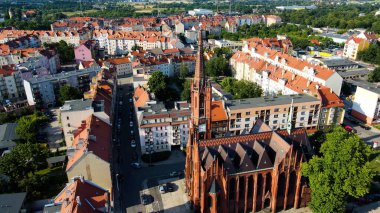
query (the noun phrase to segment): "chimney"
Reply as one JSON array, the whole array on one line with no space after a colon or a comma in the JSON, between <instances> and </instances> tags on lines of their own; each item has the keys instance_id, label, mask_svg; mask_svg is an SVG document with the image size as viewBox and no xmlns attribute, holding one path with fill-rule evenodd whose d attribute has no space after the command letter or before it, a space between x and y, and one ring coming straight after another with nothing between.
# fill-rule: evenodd
<instances>
[{"instance_id":1,"label":"chimney","mask_svg":"<svg viewBox=\"0 0 380 213\"><path fill-rule=\"evenodd\" d=\"M307 87L309 87L311 82L309 79L307 82Z\"/></svg>"},{"instance_id":2,"label":"chimney","mask_svg":"<svg viewBox=\"0 0 380 213\"><path fill-rule=\"evenodd\" d=\"M80 176L80 180L83 184L84 182L84 177L82 176Z\"/></svg>"},{"instance_id":3,"label":"chimney","mask_svg":"<svg viewBox=\"0 0 380 213\"><path fill-rule=\"evenodd\" d=\"M331 87L330 89L330 93L333 93L333 89Z\"/></svg>"},{"instance_id":4,"label":"chimney","mask_svg":"<svg viewBox=\"0 0 380 213\"><path fill-rule=\"evenodd\" d=\"M293 73L292 74L291 80L293 81L295 79L296 75L297 74Z\"/></svg>"}]
</instances>

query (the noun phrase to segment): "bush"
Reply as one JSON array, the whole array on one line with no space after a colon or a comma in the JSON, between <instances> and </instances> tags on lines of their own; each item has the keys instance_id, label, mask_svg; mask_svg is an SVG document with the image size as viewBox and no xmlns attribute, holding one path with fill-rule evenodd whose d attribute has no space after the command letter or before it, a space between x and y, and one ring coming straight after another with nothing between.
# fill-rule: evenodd
<instances>
[{"instance_id":1,"label":"bush","mask_svg":"<svg viewBox=\"0 0 380 213\"><path fill-rule=\"evenodd\" d=\"M166 160L170 157L171 153L170 151L165 151L163 152L157 152L150 154L143 154L141 158L145 163L153 163Z\"/></svg>"}]
</instances>

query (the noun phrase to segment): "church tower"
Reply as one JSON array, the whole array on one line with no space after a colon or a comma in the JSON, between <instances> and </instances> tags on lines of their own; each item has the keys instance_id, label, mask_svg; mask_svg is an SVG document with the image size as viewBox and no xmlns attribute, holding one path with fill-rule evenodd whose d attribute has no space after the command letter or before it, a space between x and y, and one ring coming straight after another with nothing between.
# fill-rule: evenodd
<instances>
[{"instance_id":1,"label":"church tower","mask_svg":"<svg viewBox=\"0 0 380 213\"><path fill-rule=\"evenodd\" d=\"M202 31L200 30L198 34L198 52L196 62L194 78L191 82L191 114L189 134L186 152L186 184L188 195L194 207L195 211L199 211L200 203L200 184L201 166L198 146L200 140L211 138L211 111L212 91L210 82L206 81L204 69L203 40L202 42Z\"/></svg>"}]
</instances>

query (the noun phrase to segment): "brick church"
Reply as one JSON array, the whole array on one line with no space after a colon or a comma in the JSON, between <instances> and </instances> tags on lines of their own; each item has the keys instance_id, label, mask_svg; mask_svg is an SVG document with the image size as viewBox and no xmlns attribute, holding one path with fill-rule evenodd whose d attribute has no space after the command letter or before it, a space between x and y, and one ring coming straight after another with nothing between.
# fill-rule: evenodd
<instances>
[{"instance_id":1,"label":"brick church","mask_svg":"<svg viewBox=\"0 0 380 213\"><path fill-rule=\"evenodd\" d=\"M211 114L212 98L212 92L211 83L205 79L202 35L200 31L198 38L198 53L194 78L191 84L191 116L186 161L186 186L188 195L195 212L225 213L223 212L255 212L268 208L275 212L286 209L304 207L310 199L310 190L301 174L301 165L310 157L312 150L305 129L301 128L293 129L289 119L287 130L273 130L264 123L258 120L250 131L246 131L236 136L227 136L216 138L212 135L212 118ZM290 106L289 113L293 111Z\"/></svg>"}]
</instances>

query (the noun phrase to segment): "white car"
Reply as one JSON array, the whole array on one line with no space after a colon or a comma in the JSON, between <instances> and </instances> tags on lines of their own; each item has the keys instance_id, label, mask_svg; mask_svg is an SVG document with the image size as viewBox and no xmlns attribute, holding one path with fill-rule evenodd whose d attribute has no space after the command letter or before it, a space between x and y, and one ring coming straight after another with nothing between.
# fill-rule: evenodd
<instances>
[{"instance_id":1,"label":"white car","mask_svg":"<svg viewBox=\"0 0 380 213\"><path fill-rule=\"evenodd\" d=\"M129 100L129 101L131 104L133 100L132 99L131 97Z\"/></svg>"},{"instance_id":2,"label":"white car","mask_svg":"<svg viewBox=\"0 0 380 213\"><path fill-rule=\"evenodd\" d=\"M160 185L162 186L159 186L159 192L162 194L166 193L166 187L164 185Z\"/></svg>"},{"instance_id":3,"label":"white car","mask_svg":"<svg viewBox=\"0 0 380 213\"><path fill-rule=\"evenodd\" d=\"M130 127L133 127L133 122L131 120L130 125Z\"/></svg>"},{"instance_id":4,"label":"white car","mask_svg":"<svg viewBox=\"0 0 380 213\"><path fill-rule=\"evenodd\" d=\"M135 140L132 140L131 143L131 147L134 148L136 147L136 144Z\"/></svg>"},{"instance_id":5,"label":"white car","mask_svg":"<svg viewBox=\"0 0 380 213\"><path fill-rule=\"evenodd\" d=\"M121 101L120 100L119 105L122 105L124 103Z\"/></svg>"}]
</instances>

